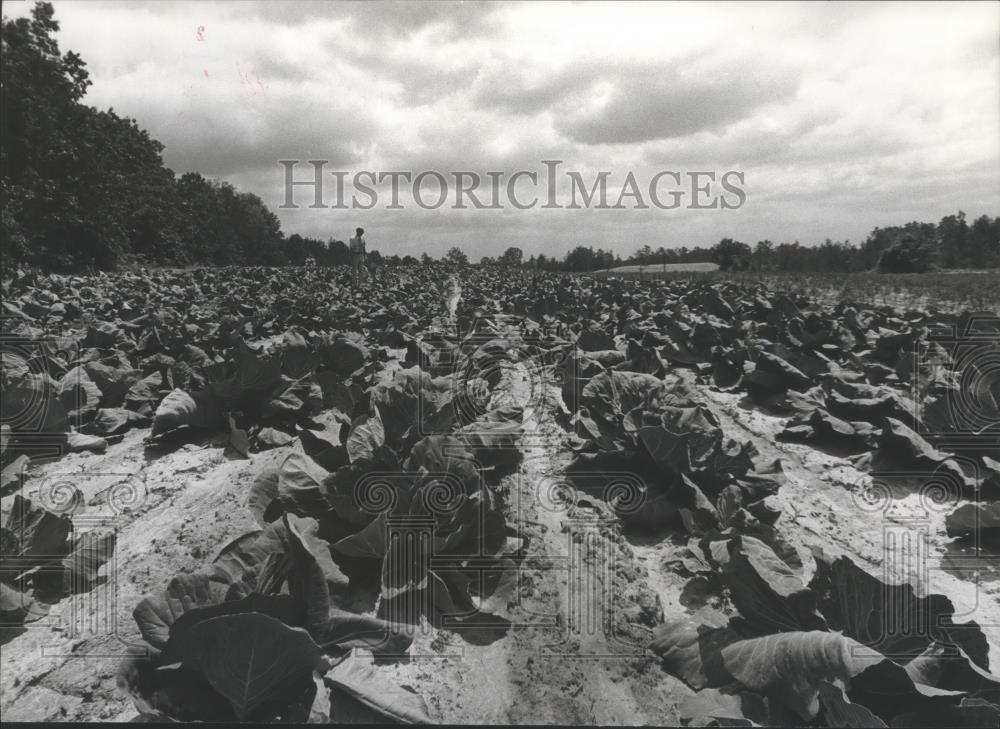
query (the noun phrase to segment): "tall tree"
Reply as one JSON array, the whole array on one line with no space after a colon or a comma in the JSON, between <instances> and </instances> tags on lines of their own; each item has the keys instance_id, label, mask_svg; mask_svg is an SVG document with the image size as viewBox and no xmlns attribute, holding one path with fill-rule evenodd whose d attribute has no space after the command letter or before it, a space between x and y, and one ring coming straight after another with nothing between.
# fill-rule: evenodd
<instances>
[{"instance_id":1,"label":"tall tree","mask_svg":"<svg viewBox=\"0 0 1000 729\"><path fill-rule=\"evenodd\" d=\"M463 266L468 265L468 257L459 247L452 247L447 253L445 257L447 261L454 264Z\"/></svg>"},{"instance_id":2,"label":"tall tree","mask_svg":"<svg viewBox=\"0 0 1000 729\"><path fill-rule=\"evenodd\" d=\"M721 270L725 271L732 270L745 270L749 267L752 250L747 244L728 238L724 238L711 250L712 261L718 264Z\"/></svg>"},{"instance_id":3,"label":"tall tree","mask_svg":"<svg viewBox=\"0 0 1000 729\"><path fill-rule=\"evenodd\" d=\"M290 260L277 218L257 197L189 172L178 178L162 162L163 146L131 119L84 105L83 100L90 82L84 62L75 52L61 53L54 36L59 28L51 3L38 2L28 18L5 19L2 24L3 79L0 112L0 166L2 170L4 262L29 263L48 269L111 268L128 263L282 264Z\"/></svg>"},{"instance_id":4,"label":"tall tree","mask_svg":"<svg viewBox=\"0 0 1000 729\"><path fill-rule=\"evenodd\" d=\"M515 247L508 247L499 260L502 265L509 267L519 267L522 265L523 257L523 252L521 248Z\"/></svg>"}]
</instances>

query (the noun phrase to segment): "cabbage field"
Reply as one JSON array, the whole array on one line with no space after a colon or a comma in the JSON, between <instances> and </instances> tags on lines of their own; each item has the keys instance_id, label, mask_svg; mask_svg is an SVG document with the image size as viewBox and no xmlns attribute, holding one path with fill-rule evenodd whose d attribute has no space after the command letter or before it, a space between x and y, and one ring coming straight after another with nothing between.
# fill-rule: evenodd
<instances>
[{"instance_id":1,"label":"cabbage field","mask_svg":"<svg viewBox=\"0 0 1000 729\"><path fill-rule=\"evenodd\" d=\"M66 276L25 273L4 282L2 332L2 712L6 720L645 724L704 726L997 726L1000 720L1000 483L1000 317L993 311L903 310L862 300L830 303L757 283L710 279L628 280L434 264L385 268L357 286L345 268L217 268Z\"/></svg>"}]
</instances>

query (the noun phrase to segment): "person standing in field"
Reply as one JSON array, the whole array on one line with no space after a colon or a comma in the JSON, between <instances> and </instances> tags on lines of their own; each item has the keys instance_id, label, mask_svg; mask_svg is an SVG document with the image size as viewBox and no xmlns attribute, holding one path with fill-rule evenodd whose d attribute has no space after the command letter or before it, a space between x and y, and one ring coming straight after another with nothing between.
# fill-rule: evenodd
<instances>
[{"instance_id":1,"label":"person standing in field","mask_svg":"<svg viewBox=\"0 0 1000 729\"><path fill-rule=\"evenodd\" d=\"M355 284L359 282L361 278L365 263L366 245L364 237L364 230L358 226L355 237L350 238L349 247L352 270Z\"/></svg>"}]
</instances>

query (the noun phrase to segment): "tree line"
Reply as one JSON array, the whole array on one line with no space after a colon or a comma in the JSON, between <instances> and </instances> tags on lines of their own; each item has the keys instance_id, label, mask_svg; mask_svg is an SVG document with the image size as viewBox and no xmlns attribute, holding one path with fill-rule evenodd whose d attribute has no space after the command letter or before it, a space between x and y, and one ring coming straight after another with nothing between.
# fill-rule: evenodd
<instances>
[{"instance_id":1,"label":"tree line","mask_svg":"<svg viewBox=\"0 0 1000 729\"><path fill-rule=\"evenodd\" d=\"M983 215L969 223L963 211L943 217L938 223L909 222L904 225L874 229L860 245L829 240L817 246L803 246L797 242L776 244L769 240L760 241L752 248L748 244L728 238L721 240L712 250L710 259L725 270L810 272L821 271L840 273L875 271L899 273L918 273L941 269L979 269L1000 267L1000 218Z\"/></svg>"},{"instance_id":2,"label":"tree line","mask_svg":"<svg viewBox=\"0 0 1000 729\"><path fill-rule=\"evenodd\" d=\"M220 265L238 262L248 265L280 265L318 256L331 263L347 259L347 246L295 236L285 238L276 215L254 194L242 192L226 182L207 179L195 171L178 176L162 163L163 145L138 126L135 120L83 104L82 100L91 82L84 61L74 52L61 53L54 36L59 28L51 3L38 2L28 18L2 19L3 82L0 124L3 207L2 222L4 265L34 265L49 270L109 269L129 265Z\"/></svg>"},{"instance_id":3,"label":"tree line","mask_svg":"<svg viewBox=\"0 0 1000 729\"><path fill-rule=\"evenodd\" d=\"M804 245L797 241L777 243L767 240L758 241L754 246L727 237L711 248L653 248L647 244L625 259L609 251L579 246L568 252L562 257L533 256L525 263L530 267L553 271L592 271L631 265L648 266L652 269L667 264L714 262L723 270L771 272L818 272L849 273L871 271L918 273L941 269L979 269L1000 267L1000 218L983 215L969 223L963 211L943 217L938 223L909 222L904 225L874 229L860 245L827 239L819 245Z\"/></svg>"},{"instance_id":4,"label":"tree line","mask_svg":"<svg viewBox=\"0 0 1000 729\"><path fill-rule=\"evenodd\" d=\"M342 241L316 239L295 234L285 237L278 219L258 196L190 171L178 176L162 162L163 147L132 119L82 103L91 82L84 61L74 52L61 53L53 35L60 29L50 2L37 2L28 18L2 19L2 48L4 64L0 118L0 189L2 193L3 265L34 265L49 270L109 269L132 265L304 265L337 265L349 262L348 246ZM501 256L481 258L480 265L581 272L622 266L714 262L725 270L850 272L873 270L918 272L940 268L984 268L1000 266L1000 219L983 216L969 223L960 211L935 223L910 222L902 226L875 229L860 245L828 240L816 246L760 240L753 246L727 237L711 248L656 248L646 245L625 259L609 249L577 246L561 257L541 254L525 259L521 248L509 247ZM371 251L370 263L393 265L419 262L414 256L387 256ZM443 258L454 265L469 265L467 254L455 246ZM425 252L419 260L427 264L433 259Z\"/></svg>"}]
</instances>

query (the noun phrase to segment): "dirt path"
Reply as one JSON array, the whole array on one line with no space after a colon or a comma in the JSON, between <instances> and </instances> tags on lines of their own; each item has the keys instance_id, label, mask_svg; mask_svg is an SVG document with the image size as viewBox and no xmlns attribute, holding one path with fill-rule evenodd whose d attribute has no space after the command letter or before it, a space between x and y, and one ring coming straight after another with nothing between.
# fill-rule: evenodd
<instances>
[{"instance_id":1,"label":"dirt path","mask_svg":"<svg viewBox=\"0 0 1000 729\"><path fill-rule=\"evenodd\" d=\"M517 405L525 408L522 465L517 473L504 479L500 490L507 494L508 521L530 545L520 573L517 590L507 595L507 605L498 614L514 623L509 633L489 646L471 646L447 631L429 631L416 641L416 661L392 669L399 681L415 686L428 699L434 718L448 723L676 724L676 704L690 691L644 654L644 644L660 613L656 597L645 588L646 576L609 513L570 508L559 498L560 474L571 458L564 432L554 419L556 389L549 383L529 382L529 369L519 364L506 369L491 406Z\"/></svg>"},{"instance_id":2,"label":"dirt path","mask_svg":"<svg viewBox=\"0 0 1000 729\"><path fill-rule=\"evenodd\" d=\"M590 506L571 506L562 496L562 471L572 458L563 428L557 421L559 388L526 362L506 364L490 405L523 407L520 469L500 482L509 522L528 546L516 587L491 602L491 611L513 622L506 634L484 645L473 645L454 632L421 626L409 661L379 668L424 696L434 720L455 723L678 724L677 706L691 690L662 670L642 649L653 625L686 610L681 593L686 580L671 569L683 539L624 539L615 518L600 499L589 499ZM55 483L68 482L81 491L85 500L77 515L82 528L116 528L119 538L115 561L104 568L109 580L92 592L54 605L49 616L16 635L6 634L0 673L0 710L6 720L128 720L137 714L130 700L117 693L114 678L121 656L140 645L131 611L144 595L162 589L174 574L203 569L221 545L256 527L244 503L254 475L299 448L298 444L231 461L220 443L205 442L158 457L143 451L145 430L132 432L103 456L79 454L32 469L24 495L37 500ZM753 441L763 462L781 458L789 481L776 497L783 514L777 525L809 564L810 547L849 555L878 577L907 578L953 599L961 619L977 619L990 639L992 665L1000 665L1000 607L998 582L976 583L940 569L947 548L942 526L944 509L930 509L915 496L895 498L885 510L865 508L850 488L866 479L846 461L802 445L774 442L783 420L739 406L739 396L701 388L701 394L729 437ZM916 576L902 536L926 533L928 576ZM461 293L456 283L444 303L453 322ZM517 351L518 332L509 328L510 352Z\"/></svg>"},{"instance_id":3,"label":"dirt path","mask_svg":"<svg viewBox=\"0 0 1000 729\"><path fill-rule=\"evenodd\" d=\"M455 276L450 279L450 291L448 296L447 305L448 316L452 324L455 323L458 305L461 299L461 287L459 281Z\"/></svg>"},{"instance_id":4,"label":"dirt path","mask_svg":"<svg viewBox=\"0 0 1000 729\"><path fill-rule=\"evenodd\" d=\"M514 589L490 603L497 615L513 623L505 635L489 645L471 645L453 632L423 627L414 644L413 661L386 668L400 683L413 686L427 699L433 719L450 723L677 724L676 705L691 690L661 670L657 661L644 655L650 628L662 618L657 597L645 587L648 576L621 535L616 519L607 511L572 508L560 498L561 472L572 459L563 428L556 422L558 388L535 368L521 362L504 366L501 380L495 390L489 407L517 406L523 409L521 451L524 457L517 472L503 479L497 491L505 496L508 523L529 546ZM456 290L447 305L454 319L461 290ZM509 351L517 351L518 335L511 325Z\"/></svg>"}]
</instances>

